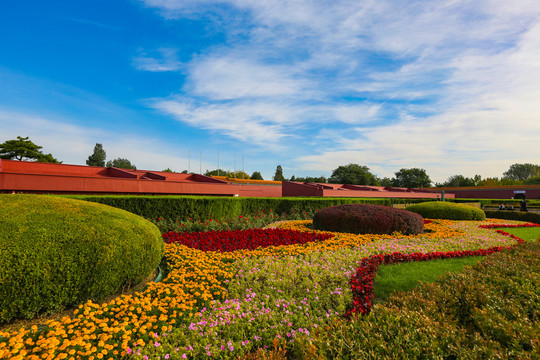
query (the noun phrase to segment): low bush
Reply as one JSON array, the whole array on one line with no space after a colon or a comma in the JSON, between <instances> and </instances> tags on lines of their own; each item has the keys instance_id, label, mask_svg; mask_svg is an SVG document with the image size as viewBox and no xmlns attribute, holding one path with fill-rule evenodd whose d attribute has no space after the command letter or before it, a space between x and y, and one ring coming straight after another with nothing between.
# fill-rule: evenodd
<instances>
[{"instance_id":1,"label":"low bush","mask_svg":"<svg viewBox=\"0 0 540 360\"><path fill-rule=\"evenodd\" d=\"M525 212L515 211L493 210L495 211L486 210L485 213L487 218L494 218L510 220L514 220L532 222L540 225L540 213Z\"/></svg>"},{"instance_id":2,"label":"low bush","mask_svg":"<svg viewBox=\"0 0 540 360\"><path fill-rule=\"evenodd\" d=\"M0 324L19 318L31 318L38 314L46 314L81 303L88 299L98 301L126 287L138 283L152 272L162 259L164 246L159 230L148 221L128 212L103 205L70 199L35 195L0 195Z\"/></svg>"},{"instance_id":3,"label":"low bush","mask_svg":"<svg viewBox=\"0 0 540 360\"><path fill-rule=\"evenodd\" d=\"M343 232L357 234L390 234L394 232L400 232L404 234L416 234L424 232L424 219L419 215L409 211L385 206L365 204L351 204L330 207L320 210L314 215L313 222L313 227L318 230L322 230L336 232Z\"/></svg>"},{"instance_id":4,"label":"low bush","mask_svg":"<svg viewBox=\"0 0 540 360\"><path fill-rule=\"evenodd\" d=\"M405 209L422 215L425 218L438 219L461 220L474 220L478 221L485 220L486 214L480 209L470 206L455 203L438 201L436 202L427 202L411 205Z\"/></svg>"}]
</instances>

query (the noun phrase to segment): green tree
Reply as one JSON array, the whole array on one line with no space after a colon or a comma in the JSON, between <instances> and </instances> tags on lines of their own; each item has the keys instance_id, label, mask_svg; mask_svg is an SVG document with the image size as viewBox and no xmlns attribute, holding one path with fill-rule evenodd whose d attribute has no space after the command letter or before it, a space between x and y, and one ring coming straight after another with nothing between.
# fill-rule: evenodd
<instances>
[{"instance_id":1,"label":"green tree","mask_svg":"<svg viewBox=\"0 0 540 360\"><path fill-rule=\"evenodd\" d=\"M108 167L113 167L127 169L131 169L136 170L136 166L129 161L128 159L122 158L117 158L111 161L109 160L106 165Z\"/></svg>"},{"instance_id":2,"label":"green tree","mask_svg":"<svg viewBox=\"0 0 540 360\"><path fill-rule=\"evenodd\" d=\"M403 168L395 173L395 177L392 181L393 186L408 188L423 188L431 186L431 180L424 169L415 168L411 168L407 169Z\"/></svg>"},{"instance_id":3,"label":"green tree","mask_svg":"<svg viewBox=\"0 0 540 360\"><path fill-rule=\"evenodd\" d=\"M41 152L42 147L35 144L27 137L17 136L17 139L4 141L6 142L0 144L0 158L5 159L13 159L21 161L26 160L32 160L42 162L57 163L61 163L50 154L45 154Z\"/></svg>"},{"instance_id":4,"label":"green tree","mask_svg":"<svg viewBox=\"0 0 540 360\"><path fill-rule=\"evenodd\" d=\"M453 175L449 177L447 181L441 184L436 184L436 186L441 187L462 187L477 186L480 182L476 175L475 178L469 178L462 175Z\"/></svg>"},{"instance_id":5,"label":"green tree","mask_svg":"<svg viewBox=\"0 0 540 360\"><path fill-rule=\"evenodd\" d=\"M94 153L87 158L86 163L89 166L94 166L103 167L105 166L106 154L105 150L103 149L102 144L98 143L97 142L94 148L93 152Z\"/></svg>"},{"instance_id":6,"label":"green tree","mask_svg":"<svg viewBox=\"0 0 540 360\"><path fill-rule=\"evenodd\" d=\"M366 185L378 185L378 181L374 174L372 174L367 166L363 166L356 164L349 164L345 166L340 166L334 170L331 176L328 180L329 183L345 184Z\"/></svg>"},{"instance_id":7,"label":"green tree","mask_svg":"<svg viewBox=\"0 0 540 360\"><path fill-rule=\"evenodd\" d=\"M278 165L276 168L275 175L273 176L273 180L276 181L285 181L285 179L283 175L283 171L281 165Z\"/></svg>"},{"instance_id":8,"label":"green tree","mask_svg":"<svg viewBox=\"0 0 540 360\"><path fill-rule=\"evenodd\" d=\"M162 170L162 172L174 173L174 171L173 171L169 168L165 168L167 169Z\"/></svg>"},{"instance_id":9,"label":"green tree","mask_svg":"<svg viewBox=\"0 0 540 360\"><path fill-rule=\"evenodd\" d=\"M327 179L326 177L321 175L320 177L308 177L310 176L304 177L296 177L293 181L294 174L290 181L302 182L321 183L327 183Z\"/></svg>"},{"instance_id":10,"label":"green tree","mask_svg":"<svg viewBox=\"0 0 540 360\"><path fill-rule=\"evenodd\" d=\"M527 185L540 185L540 176L532 176L534 177L530 177L522 182L524 183L522 184Z\"/></svg>"},{"instance_id":11,"label":"green tree","mask_svg":"<svg viewBox=\"0 0 540 360\"><path fill-rule=\"evenodd\" d=\"M394 186L393 183L393 179L387 178L389 177L385 177L381 179L378 179L378 181L381 186L388 187Z\"/></svg>"},{"instance_id":12,"label":"green tree","mask_svg":"<svg viewBox=\"0 0 540 360\"><path fill-rule=\"evenodd\" d=\"M252 173L251 178L253 180L264 180L260 172L256 171Z\"/></svg>"},{"instance_id":13,"label":"green tree","mask_svg":"<svg viewBox=\"0 0 540 360\"><path fill-rule=\"evenodd\" d=\"M527 163L521 164L517 163L511 165L509 169L502 174L507 178L511 180L518 180L522 181L535 176L540 176L540 165L533 164Z\"/></svg>"}]
</instances>

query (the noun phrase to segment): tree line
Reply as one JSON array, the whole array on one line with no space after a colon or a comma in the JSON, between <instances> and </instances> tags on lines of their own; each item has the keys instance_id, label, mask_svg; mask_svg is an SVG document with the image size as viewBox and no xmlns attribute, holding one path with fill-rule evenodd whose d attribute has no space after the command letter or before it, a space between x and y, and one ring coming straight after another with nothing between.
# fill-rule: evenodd
<instances>
[{"instance_id":1,"label":"tree line","mask_svg":"<svg viewBox=\"0 0 540 360\"><path fill-rule=\"evenodd\" d=\"M324 176L316 177L297 177L293 175L289 178L285 178L281 165L277 166L272 180L279 181L287 180L301 182L329 183L414 188L445 187L524 185L540 184L540 165L528 163L516 163L511 165L508 170L503 173L502 177L482 178L479 174L471 178L461 175L452 175L443 183L433 183L424 168L403 168L396 172L394 178L381 178L371 172L366 165L352 164L340 166L332 171L332 175L328 179ZM46 154L41 151L42 147L35 144L27 137L19 137L15 139L6 141L0 145L0 158L5 159L24 160L62 164L51 154ZM106 153L101 143L96 143L92 153L86 161L86 166L113 167L136 170L136 165L124 157L106 161ZM229 178L264 180L260 172L256 170L250 175L241 170L234 171L219 169L205 171L205 176L225 176ZM164 172L174 172L168 168ZM182 173L189 173L185 169Z\"/></svg>"}]
</instances>

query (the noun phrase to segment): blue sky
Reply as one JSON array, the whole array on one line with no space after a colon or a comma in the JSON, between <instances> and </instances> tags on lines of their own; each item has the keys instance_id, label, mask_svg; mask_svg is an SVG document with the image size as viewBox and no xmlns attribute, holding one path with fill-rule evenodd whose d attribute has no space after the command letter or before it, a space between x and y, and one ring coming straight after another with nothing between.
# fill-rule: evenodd
<instances>
[{"instance_id":1,"label":"blue sky","mask_svg":"<svg viewBox=\"0 0 540 360\"><path fill-rule=\"evenodd\" d=\"M60 1L7 1L0 10L0 142L25 135L66 164L84 164L96 143L102 143L108 158L126 157L143 170L216 169L219 149L221 169L241 168L247 172L260 171L266 180L272 177L278 164L283 167L285 176L329 176L337 166L355 163L368 166L378 177L391 177L402 168L423 167L434 181L442 182L452 175L499 177L514 163L540 163L540 3L536 0L438 0L420 1L380 0L170 0Z\"/></svg>"}]
</instances>

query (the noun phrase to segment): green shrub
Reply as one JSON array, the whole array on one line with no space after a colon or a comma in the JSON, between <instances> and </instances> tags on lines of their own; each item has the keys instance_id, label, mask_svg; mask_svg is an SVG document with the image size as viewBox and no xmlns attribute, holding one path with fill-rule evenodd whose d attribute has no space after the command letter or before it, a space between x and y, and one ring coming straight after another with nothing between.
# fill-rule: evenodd
<instances>
[{"instance_id":1,"label":"green shrub","mask_svg":"<svg viewBox=\"0 0 540 360\"><path fill-rule=\"evenodd\" d=\"M30 318L38 314L47 314L91 299L97 301L141 281L157 267L163 256L163 243L159 230L148 221L128 212L103 205L65 198L34 195L0 195L0 324L18 318Z\"/></svg>"},{"instance_id":2,"label":"green shrub","mask_svg":"<svg viewBox=\"0 0 540 360\"><path fill-rule=\"evenodd\" d=\"M349 204L330 207L320 210L314 215L313 222L314 229L338 232L344 232L358 234L390 234L396 231L406 234L416 234L424 232L424 222L422 216L409 211L385 206L366 204Z\"/></svg>"},{"instance_id":3,"label":"green shrub","mask_svg":"<svg viewBox=\"0 0 540 360\"><path fill-rule=\"evenodd\" d=\"M540 224L540 213L525 212L515 211L509 211L503 210L499 211L495 210L494 211L486 210L485 213L487 218L493 218L511 220L525 221Z\"/></svg>"},{"instance_id":4,"label":"green shrub","mask_svg":"<svg viewBox=\"0 0 540 360\"><path fill-rule=\"evenodd\" d=\"M438 201L436 202L427 202L411 205L405 209L422 215L424 218L437 219L464 220L485 220L486 216L484 212L480 209L470 206L455 203Z\"/></svg>"},{"instance_id":5,"label":"green shrub","mask_svg":"<svg viewBox=\"0 0 540 360\"><path fill-rule=\"evenodd\" d=\"M61 197L66 197L100 203L126 210L148 219L164 218L168 220L203 220L212 219L217 220L234 218L243 215L255 215L263 211L267 212L270 210L279 215L283 213L289 214L303 212L312 213L319 209L342 204L366 203L390 206L393 203L400 203L395 199L365 198L257 198L190 196L162 196L118 195L103 196L91 195L70 195Z\"/></svg>"}]
</instances>

